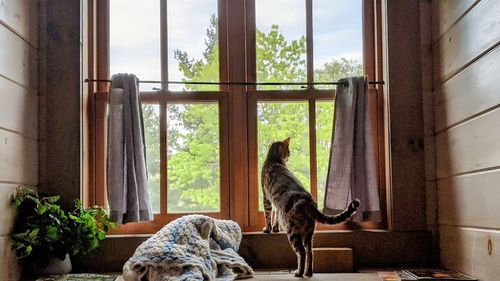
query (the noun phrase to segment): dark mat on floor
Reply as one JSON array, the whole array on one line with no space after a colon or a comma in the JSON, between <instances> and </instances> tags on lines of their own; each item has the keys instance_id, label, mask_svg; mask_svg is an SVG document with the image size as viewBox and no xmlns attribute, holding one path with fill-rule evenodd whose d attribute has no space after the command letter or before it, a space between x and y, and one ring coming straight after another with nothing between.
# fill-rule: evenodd
<instances>
[{"instance_id":1,"label":"dark mat on floor","mask_svg":"<svg viewBox=\"0 0 500 281\"><path fill-rule=\"evenodd\" d=\"M69 275L38 278L36 281L82 281L86 280L101 281L115 281L120 276L116 274L109 275L107 274L67 274Z\"/></svg>"}]
</instances>

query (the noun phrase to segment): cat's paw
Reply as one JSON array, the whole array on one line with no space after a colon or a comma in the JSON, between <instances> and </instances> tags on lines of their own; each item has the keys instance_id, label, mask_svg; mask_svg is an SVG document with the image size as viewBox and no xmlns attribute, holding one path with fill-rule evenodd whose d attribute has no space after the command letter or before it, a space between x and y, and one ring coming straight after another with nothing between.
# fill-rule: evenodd
<instances>
[{"instance_id":1,"label":"cat's paw","mask_svg":"<svg viewBox=\"0 0 500 281\"><path fill-rule=\"evenodd\" d=\"M294 276L295 277L303 277L303 272L301 272L297 269L296 271L295 269Z\"/></svg>"},{"instance_id":2,"label":"cat's paw","mask_svg":"<svg viewBox=\"0 0 500 281\"><path fill-rule=\"evenodd\" d=\"M279 227L280 226L277 225L273 226L272 231L274 233L276 233L280 231Z\"/></svg>"},{"instance_id":3,"label":"cat's paw","mask_svg":"<svg viewBox=\"0 0 500 281\"><path fill-rule=\"evenodd\" d=\"M271 231L270 227L266 227L268 226L264 227L262 231L264 232L262 233L270 233Z\"/></svg>"},{"instance_id":4,"label":"cat's paw","mask_svg":"<svg viewBox=\"0 0 500 281\"><path fill-rule=\"evenodd\" d=\"M308 277L312 277L313 275L313 271L312 270L310 271L306 271L304 274L304 276Z\"/></svg>"}]
</instances>

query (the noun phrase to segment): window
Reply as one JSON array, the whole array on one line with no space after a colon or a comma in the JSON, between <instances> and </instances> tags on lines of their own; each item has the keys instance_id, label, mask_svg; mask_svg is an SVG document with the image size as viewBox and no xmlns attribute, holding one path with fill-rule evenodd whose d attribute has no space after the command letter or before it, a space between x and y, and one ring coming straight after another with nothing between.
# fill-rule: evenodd
<instances>
[{"instance_id":1,"label":"window","mask_svg":"<svg viewBox=\"0 0 500 281\"><path fill-rule=\"evenodd\" d=\"M254 0L240 1L218 0L109 0L97 2L93 15L103 15L108 20L98 19L94 33L98 42L95 49L96 78L109 79L110 73L123 72L134 73L147 82L140 85L145 125L150 190L155 218L154 223L143 223L143 227L124 226L118 232L152 232L173 219L188 213L201 213L220 218L230 218L240 223L244 230L261 230L263 223L261 190L259 180L260 169L270 143L290 136L292 140L289 166L322 207L332 132L335 91L333 86L267 85L250 86L234 85L202 85L157 83L163 81L215 82L330 82L346 76L367 74L371 80L375 80L377 46L374 42L376 37L374 1L280 0ZM98 147L104 143L102 119L105 111L95 102L96 163L103 163L104 148ZM101 168L96 164L95 194L104 194L104 176L96 172ZM383 187L383 158L379 159L381 187ZM93 203L104 204L105 196L96 196ZM374 95L374 104L381 113L378 95ZM101 87L95 95L103 96L106 89ZM383 142L379 142L379 155L383 155ZM342 16L348 13L353 17Z\"/></svg>"},{"instance_id":2,"label":"window","mask_svg":"<svg viewBox=\"0 0 500 281\"><path fill-rule=\"evenodd\" d=\"M306 56L306 12L305 5L306 1L302 0L276 0L272 1L260 0L255 0L255 30L256 74L257 82L273 82L277 81L290 82L301 82L306 81L306 67L307 63ZM300 89L300 86L286 86L282 87L270 86L261 86L257 89L276 89L280 88L289 89Z\"/></svg>"}]
</instances>

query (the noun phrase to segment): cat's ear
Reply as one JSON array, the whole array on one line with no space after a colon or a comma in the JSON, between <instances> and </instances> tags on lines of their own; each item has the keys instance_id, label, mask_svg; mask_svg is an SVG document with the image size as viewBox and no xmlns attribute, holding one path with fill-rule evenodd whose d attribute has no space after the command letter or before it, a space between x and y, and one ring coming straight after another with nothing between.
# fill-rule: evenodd
<instances>
[{"instance_id":1,"label":"cat's ear","mask_svg":"<svg viewBox=\"0 0 500 281\"><path fill-rule=\"evenodd\" d=\"M286 138L284 141L283 139L283 143L287 146L289 146L290 142L290 137Z\"/></svg>"}]
</instances>

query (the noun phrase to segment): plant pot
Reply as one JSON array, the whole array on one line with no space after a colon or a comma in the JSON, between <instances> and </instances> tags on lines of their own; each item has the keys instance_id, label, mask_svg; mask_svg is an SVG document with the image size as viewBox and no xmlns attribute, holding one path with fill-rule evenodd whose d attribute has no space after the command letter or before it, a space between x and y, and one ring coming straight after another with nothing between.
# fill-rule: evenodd
<instances>
[{"instance_id":1,"label":"plant pot","mask_svg":"<svg viewBox=\"0 0 500 281\"><path fill-rule=\"evenodd\" d=\"M38 266L35 266L33 273L36 275L41 276L62 275L70 273L72 269L72 266L69 254L67 254L64 260L60 260L59 258L54 258L56 257L51 258L46 266L42 267Z\"/></svg>"}]
</instances>

